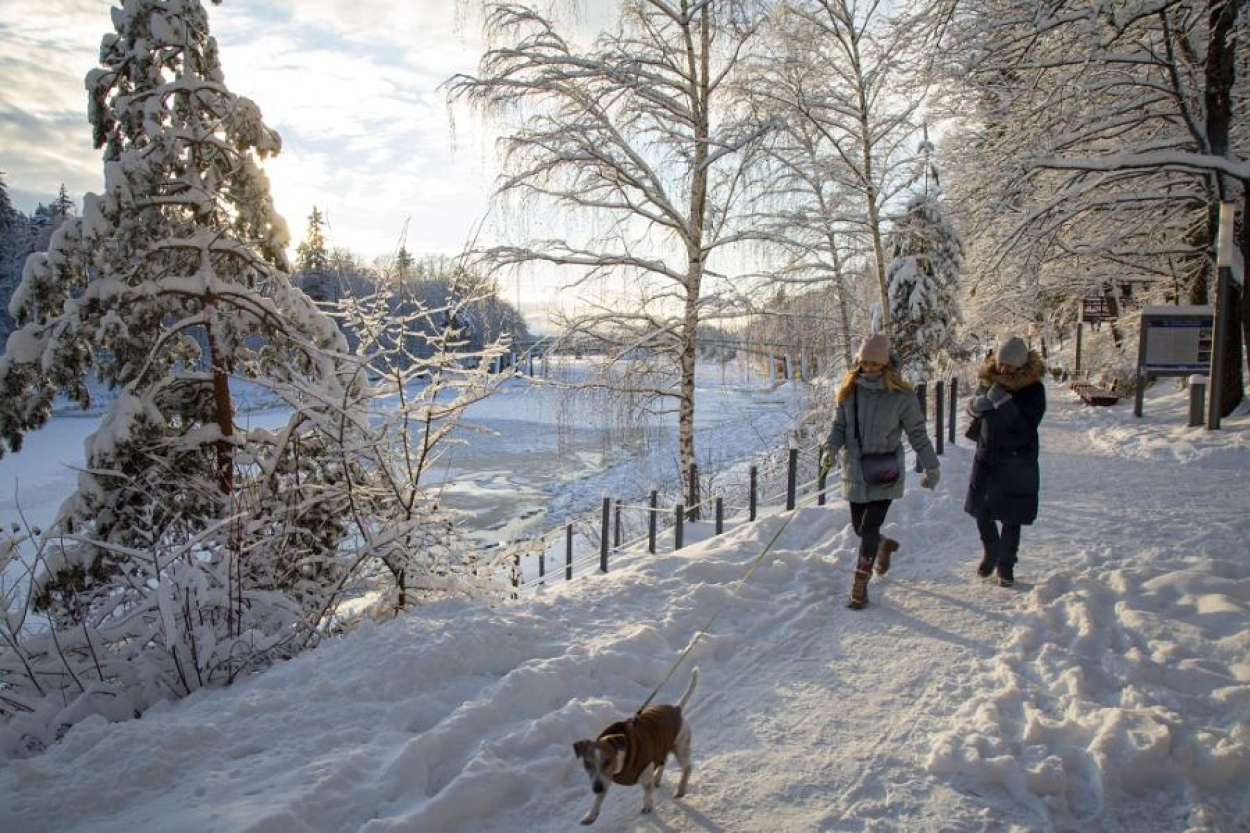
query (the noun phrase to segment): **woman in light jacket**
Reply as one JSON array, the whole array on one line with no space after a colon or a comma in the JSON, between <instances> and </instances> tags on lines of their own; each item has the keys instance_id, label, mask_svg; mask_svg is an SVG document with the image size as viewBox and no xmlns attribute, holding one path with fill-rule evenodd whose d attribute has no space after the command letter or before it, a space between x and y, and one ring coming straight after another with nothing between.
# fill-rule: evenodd
<instances>
[{"instance_id":1,"label":"woman in light jacket","mask_svg":"<svg viewBox=\"0 0 1250 833\"><path fill-rule=\"evenodd\" d=\"M924 470L920 486L931 489L938 484L940 464L928 437L924 418L916 394L891 364L889 339L883 335L872 335L862 342L855 367L848 372L838 391L836 415L826 444L827 461L840 454L843 494L850 504L853 528L861 540L848 607L860 610L868 604L867 588L873 569L882 576L888 571L891 552L899 547L896 541L881 536L880 531L892 501L903 496L906 464L900 437L904 431Z\"/></svg>"}]
</instances>

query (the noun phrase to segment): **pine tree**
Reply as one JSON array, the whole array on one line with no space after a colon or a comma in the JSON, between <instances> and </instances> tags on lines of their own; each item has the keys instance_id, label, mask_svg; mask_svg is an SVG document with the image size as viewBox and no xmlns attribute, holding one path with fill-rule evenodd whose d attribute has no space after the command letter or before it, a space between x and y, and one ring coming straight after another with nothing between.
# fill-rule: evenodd
<instances>
[{"instance_id":1,"label":"pine tree","mask_svg":"<svg viewBox=\"0 0 1250 833\"><path fill-rule=\"evenodd\" d=\"M87 75L95 145L104 149L105 191L86 196L81 217L71 215L52 232L47 252L31 256L13 302L19 327L0 362L0 435L15 452L25 434L47 423L53 397L61 391L85 408L93 396L85 381L91 374L117 396L86 445L86 465L76 492L62 507L53 533L63 542L50 548L39 584L41 604L59 621L79 621L96 601L112 600L119 579L131 587L163 578L153 559L135 557L195 540L205 553L227 545L235 555L271 535L266 552L284 551L285 567L252 551L232 580L231 610L220 613L235 635L245 628L242 592L286 591L308 573L302 561L313 547L330 551L342 530L339 509L290 504L293 486L336 477L309 428L316 421L299 402L291 425L278 436L236 428L234 378L293 392L317 386L319 400L331 403L349 383L324 353L346 348L338 329L284 275L287 226L275 212L258 160L280 151L280 137L264 124L256 104L227 90L204 8L198 0L135 0L112 12L116 32L103 38L100 68ZM250 517L226 543L224 522L242 512ZM69 209L58 197L48 217Z\"/></svg>"},{"instance_id":2,"label":"pine tree","mask_svg":"<svg viewBox=\"0 0 1250 833\"><path fill-rule=\"evenodd\" d=\"M904 371L914 378L923 379L931 375L936 361L956 349L956 332L961 320L957 295L959 271L963 261L963 246L955 229L946 217L941 203L936 171L929 165L928 157L933 149L926 138L920 149L925 162L923 191L909 199L905 212L895 221L888 243L890 260L886 271L891 319L894 323L893 342Z\"/></svg>"},{"instance_id":3,"label":"pine tree","mask_svg":"<svg viewBox=\"0 0 1250 833\"><path fill-rule=\"evenodd\" d=\"M323 231L324 221L318 208L314 206L310 215L307 238L297 248L296 264L298 271L298 285L314 300L320 302L337 300L339 295L330 268L330 259Z\"/></svg>"},{"instance_id":4,"label":"pine tree","mask_svg":"<svg viewBox=\"0 0 1250 833\"><path fill-rule=\"evenodd\" d=\"M13 327L13 321L8 311L9 301L20 278L22 261L24 260L27 231L27 223L24 217L12 206L4 179L4 173L0 171L0 346L6 340Z\"/></svg>"},{"instance_id":5,"label":"pine tree","mask_svg":"<svg viewBox=\"0 0 1250 833\"><path fill-rule=\"evenodd\" d=\"M58 195L49 207L49 215L54 226L58 226L62 222L74 213L75 205L73 201L68 195L66 187L63 182L59 187Z\"/></svg>"}]
</instances>

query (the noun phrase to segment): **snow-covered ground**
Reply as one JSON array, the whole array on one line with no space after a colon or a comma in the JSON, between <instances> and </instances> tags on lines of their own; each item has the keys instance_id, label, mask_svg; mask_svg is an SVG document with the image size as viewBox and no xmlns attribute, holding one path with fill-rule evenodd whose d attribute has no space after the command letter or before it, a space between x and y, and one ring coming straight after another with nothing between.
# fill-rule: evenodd
<instances>
[{"instance_id":1,"label":"snow-covered ground","mask_svg":"<svg viewBox=\"0 0 1250 833\"><path fill-rule=\"evenodd\" d=\"M640 789L613 787L594 830L684 831L1009 831L1244 831L1250 824L1250 418L1242 413L1217 434L1183 427L1183 396L1162 385L1147 398L1147 419L1135 421L1127 406L1091 410L1055 386L1043 432L1043 497L1039 522L1025 531L1016 590L1005 590L971 578L979 549L972 521L960 511L970 455L966 441L947 451L937 493L912 489L892 510L887 530L904 544L889 578L871 583L872 606L859 613L844 608L855 543L844 502L774 514L675 552L618 557L610 575L585 578L495 607L459 601L434 603L387 625L371 625L227 690L205 691L122 724L89 718L42 757L0 765L0 829L20 831L573 831L590 801L589 787L570 745L637 709L699 629L716 617L690 656L703 678L688 711L694 734L695 768L688 796L674 800L671 771L651 816L639 815ZM686 687L689 667L680 668L659 698L672 701ZM737 580L779 530L776 542L747 583Z\"/></svg>"}]
</instances>

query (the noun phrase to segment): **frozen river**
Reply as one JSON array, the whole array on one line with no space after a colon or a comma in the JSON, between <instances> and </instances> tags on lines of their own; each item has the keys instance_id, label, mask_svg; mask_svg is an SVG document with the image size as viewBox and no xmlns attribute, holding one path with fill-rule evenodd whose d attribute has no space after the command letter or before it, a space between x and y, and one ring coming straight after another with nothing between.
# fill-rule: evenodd
<instances>
[{"instance_id":1,"label":"frozen river","mask_svg":"<svg viewBox=\"0 0 1250 833\"><path fill-rule=\"evenodd\" d=\"M528 536L555 527L571 515L594 510L603 494L638 502L652 486L673 487L678 474L675 416L657 417L642 425L607 415L608 405L588 394L571 395L560 387L514 379L469 411L428 482L438 485L446 504L464 512L463 525L484 541ZM790 384L778 385L736 369L714 365L701 372L696 409L696 447L702 472L712 472L739 458L781 447L793 422L800 391ZM98 426L98 416L56 416L43 430L27 435L22 452L0 458L0 523L19 521L19 509L31 525L46 526L53 518L60 503L73 489L85 437ZM238 417L241 424L281 425L287 415L282 411L258 411Z\"/></svg>"}]
</instances>

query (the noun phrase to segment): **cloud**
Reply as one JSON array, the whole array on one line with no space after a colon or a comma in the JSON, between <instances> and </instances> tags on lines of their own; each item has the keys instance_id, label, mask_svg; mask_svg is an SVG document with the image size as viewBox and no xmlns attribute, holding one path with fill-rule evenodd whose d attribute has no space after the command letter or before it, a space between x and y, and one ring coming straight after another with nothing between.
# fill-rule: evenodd
<instances>
[{"instance_id":1,"label":"cloud","mask_svg":"<svg viewBox=\"0 0 1250 833\"><path fill-rule=\"evenodd\" d=\"M228 87L258 103L266 121L283 136L284 153L264 163L272 183L275 202L292 229L293 243L301 239L313 204L332 216L335 243L370 257L391 252L408 217L410 249L417 253L456 251L485 208L495 170L482 155L471 154L473 126L458 125L467 155L453 152L446 107L439 85L451 74L474 69L479 48L472 33L458 22L455 0L422 0L400 3L371 0L276 0L266 3L229 2L208 8ZM100 39L110 28L109 3L102 0L48 0L36 15L23 3L5 0L0 5L0 72L6 80L0 95L0 164L18 208L32 211L37 193L46 203L62 181L76 195L102 187L100 152L92 149L83 78L95 65Z\"/></svg>"}]
</instances>

